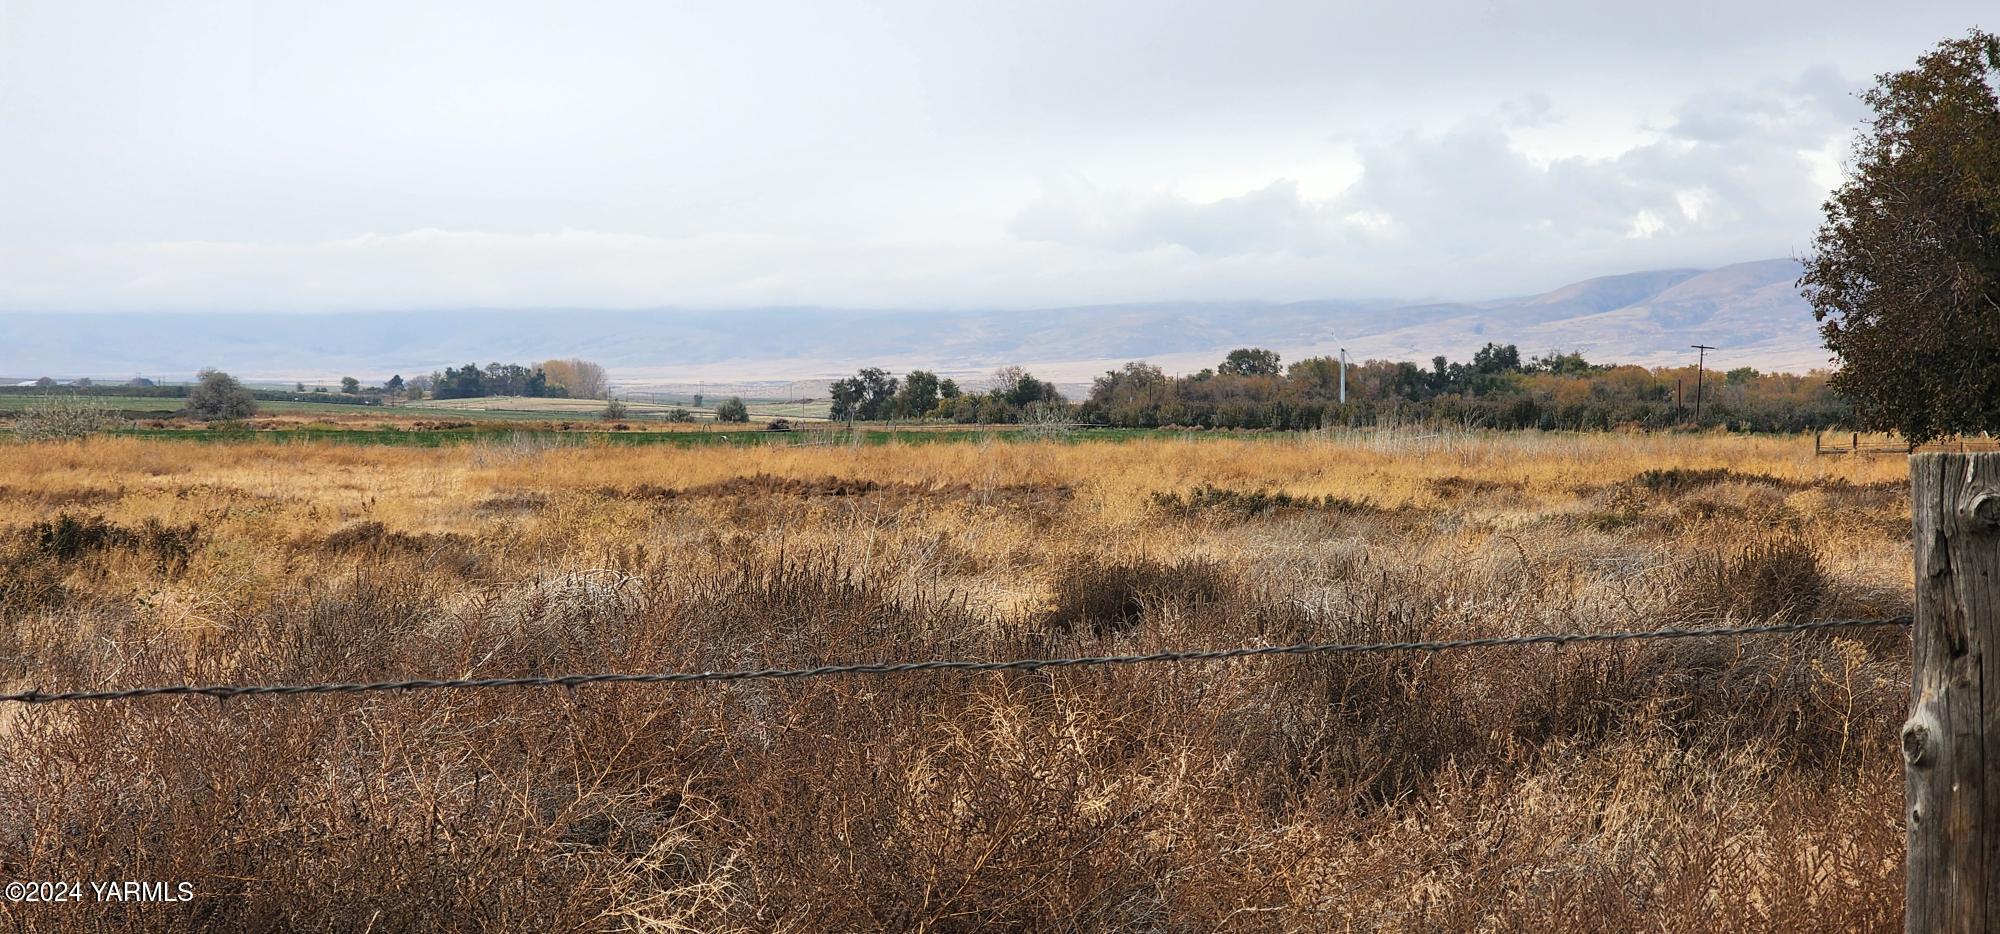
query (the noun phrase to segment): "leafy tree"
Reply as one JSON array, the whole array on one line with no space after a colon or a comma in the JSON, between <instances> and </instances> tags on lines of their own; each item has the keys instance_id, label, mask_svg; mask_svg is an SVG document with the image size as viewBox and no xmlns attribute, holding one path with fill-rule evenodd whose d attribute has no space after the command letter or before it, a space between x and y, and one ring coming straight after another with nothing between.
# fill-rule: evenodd
<instances>
[{"instance_id":1,"label":"leafy tree","mask_svg":"<svg viewBox=\"0 0 2000 934\"><path fill-rule=\"evenodd\" d=\"M607 421L619 421L625 419L628 413L628 406L623 401L615 399L609 399L600 414L601 419Z\"/></svg>"},{"instance_id":2,"label":"leafy tree","mask_svg":"<svg viewBox=\"0 0 2000 934\"><path fill-rule=\"evenodd\" d=\"M392 394L398 394L404 391L405 385L405 380L398 374L392 376L389 380L385 382L383 388L385 392Z\"/></svg>"},{"instance_id":3,"label":"leafy tree","mask_svg":"<svg viewBox=\"0 0 2000 934\"><path fill-rule=\"evenodd\" d=\"M715 410L717 420L724 422L748 422L749 418L746 405L741 398L733 396L718 403Z\"/></svg>"},{"instance_id":4,"label":"leafy tree","mask_svg":"<svg viewBox=\"0 0 2000 934\"><path fill-rule=\"evenodd\" d=\"M940 391L941 381L934 372L914 369L903 378L901 390L897 393L890 408L895 416L917 418L926 416L936 408L941 399Z\"/></svg>"},{"instance_id":5,"label":"leafy tree","mask_svg":"<svg viewBox=\"0 0 2000 934\"><path fill-rule=\"evenodd\" d=\"M348 376L341 379L341 392L350 395L359 394L361 387L360 381L356 378Z\"/></svg>"},{"instance_id":6,"label":"leafy tree","mask_svg":"<svg viewBox=\"0 0 2000 934\"><path fill-rule=\"evenodd\" d=\"M898 392L898 380L879 368L871 367L860 370L855 376L836 381L830 387L830 397L832 404L832 417L837 420L855 419L872 421L882 419L891 414L891 405Z\"/></svg>"},{"instance_id":7,"label":"leafy tree","mask_svg":"<svg viewBox=\"0 0 2000 934\"><path fill-rule=\"evenodd\" d=\"M486 374L475 364L468 364L461 368L447 368L433 378L435 399L477 398L491 394L486 386Z\"/></svg>"},{"instance_id":8,"label":"leafy tree","mask_svg":"<svg viewBox=\"0 0 2000 934\"><path fill-rule=\"evenodd\" d=\"M1219 374L1238 376L1276 376L1280 374L1280 357L1276 352L1260 348L1240 348L1231 351L1224 360L1216 369Z\"/></svg>"},{"instance_id":9,"label":"leafy tree","mask_svg":"<svg viewBox=\"0 0 2000 934\"><path fill-rule=\"evenodd\" d=\"M1167 377L1159 367L1143 361L1136 361L1125 364L1122 368L1108 371L1102 376L1095 378L1087 402L1103 406L1111 406L1121 397L1133 395L1166 383Z\"/></svg>"},{"instance_id":10,"label":"leafy tree","mask_svg":"<svg viewBox=\"0 0 2000 934\"><path fill-rule=\"evenodd\" d=\"M1602 368L1589 363L1580 352L1573 351L1565 355L1552 351L1545 356L1540 356L1532 359L1525 369L1529 372L1568 376L1578 376L1587 374Z\"/></svg>"},{"instance_id":11,"label":"leafy tree","mask_svg":"<svg viewBox=\"0 0 2000 934\"><path fill-rule=\"evenodd\" d=\"M1831 380L1833 388L1854 401L1867 427L1899 430L1914 443L1957 432L2000 431L2000 96L2000 37L1975 30L1962 39L1943 42L1908 70L1882 75L1862 97L1874 113L1857 141L1848 179L1824 205L1825 216L1799 284L1819 320L1827 348L1842 364Z\"/></svg>"},{"instance_id":12,"label":"leafy tree","mask_svg":"<svg viewBox=\"0 0 2000 934\"><path fill-rule=\"evenodd\" d=\"M1023 409L1034 403L1061 404L1065 401L1054 385L1040 380L1018 366L1009 366L995 372L994 377L995 386L993 396L1014 408Z\"/></svg>"},{"instance_id":13,"label":"leafy tree","mask_svg":"<svg viewBox=\"0 0 2000 934\"><path fill-rule=\"evenodd\" d=\"M258 407L254 395L229 374L212 368L200 371L197 384L190 389L186 404L186 411L191 417L201 420L229 420L247 418L256 414Z\"/></svg>"},{"instance_id":14,"label":"leafy tree","mask_svg":"<svg viewBox=\"0 0 2000 934\"><path fill-rule=\"evenodd\" d=\"M1491 375L1519 371L1521 367L1520 353L1514 345L1501 345L1489 342L1480 350L1475 353L1472 363L1473 369L1481 374Z\"/></svg>"},{"instance_id":15,"label":"leafy tree","mask_svg":"<svg viewBox=\"0 0 2000 934\"><path fill-rule=\"evenodd\" d=\"M700 393L697 393L692 396L692 405L696 408L701 408L704 403L704 395Z\"/></svg>"},{"instance_id":16,"label":"leafy tree","mask_svg":"<svg viewBox=\"0 0 2000 934\"><path fill-rule=\"evenodd\" d=\"M1084 404L1085 413L1090 417L1118 424L1153 427L1158 425L1158 411L1170 396L1169 379L1159 367L1142 361L1126 363L1122 368L1109 371L1093 380L1092 389Z\"/></svg>"},{"instance_id":17,"label":"leafy tree","mask_svg":"<svg viewBox=\"0 0 2000 934\"><path fill-rule=\"evenodd\" d=\"M57 385L57 381L51 377L44 376L37 379L34 384L37 388L52 388Z\"/></svg>"},{"instance_id":18,"label":"leafy tree","mask_svg":"<svg viewBox=\"0 0 2000 934\"><path fill-rule=\"evenodd\" d=\"M1342 366L1337 358L1321 356L1297 360L1286 368L1286 378L1313 397L1325 399L1338 399Z\"/></svg>"}]
</instances>

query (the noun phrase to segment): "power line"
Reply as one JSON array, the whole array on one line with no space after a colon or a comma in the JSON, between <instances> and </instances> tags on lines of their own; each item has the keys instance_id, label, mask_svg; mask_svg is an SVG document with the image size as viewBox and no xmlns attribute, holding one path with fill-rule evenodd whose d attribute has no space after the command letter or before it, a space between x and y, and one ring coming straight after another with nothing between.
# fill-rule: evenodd
<instances>
[{"instance_id":1,"label":"power line","mask_svg":"<svg viewBox=\"0 0 2000 934\"><path fill-rule=\"evenodd\" d=\"M202 696L222 699L262 695L342 694L525 687L575 687L588 684L722 682L801 679L854 675L891 675L924 671L984 672L1029 671L1051 668L1213 661L1266 656L1431 652L1518 646L1783 634L1870 627L1909 627L1910 616L1876 619L1842 619L1743 627L1714 627L1580 633L1552 633L1451 640L1374 643L1310 643L1108 656L1019 659L1002 661L940 660L900 663L843 664L805 668L646 673L597 673L554 676L332 683L242 685L173 685L114 690L44 693L38 690L0 695L0 703L41 704L122 700L161 696Z\"/></svg>"},{"instance_id":2,"label":"power line","mask_svg":"<svg viewBox=\"0 0 2000 934\"><path fill-rule=\"evenodd\" d=\"M1705 370L1705 354L1707 350L1717 349L1709 345L1694 344L1690 347L1698 350L1697 394L1696 394L1694 418L1696 427L1699 428L1701 422L1700 417L1703 392L1703 374Z\"/></svg>"}]
</instances>

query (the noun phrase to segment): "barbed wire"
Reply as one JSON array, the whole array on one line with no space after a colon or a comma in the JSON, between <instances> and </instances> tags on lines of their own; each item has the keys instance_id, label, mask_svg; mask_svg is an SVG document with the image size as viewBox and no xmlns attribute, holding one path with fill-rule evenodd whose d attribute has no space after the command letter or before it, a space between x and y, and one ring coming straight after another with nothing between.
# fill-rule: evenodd
<instances>
[{"instance_id":1,"label":"barbed wire","mask_svg":"<svg viewBox=\"0 0 2000 934\"><path fill-rule=\"evenodd\" d=\"M1055 668L1211 661L1269 656L1429 652L1504 647L1786 634L1854 628L1911 626L1910 616L1873 619L1841 619L1741 627L1712 627L1578 633L1550 633L1449 640L1369 643L1309 643L1123 655L1019 659L999 661L955 660L827 665L807 668L777 668L690 672L606 673L471 679L425 679L371 682L240 685L172 685L113 690L44 693L38 690L0 695L0 703L39 704L123 700L162 696L204 696L223 700L245 696L335 694L528 687L575 687L589 684L725 682L813 678L855 675L891 675L925 671L981 672L1026 671Z\"/></svg>"}]
</instances>

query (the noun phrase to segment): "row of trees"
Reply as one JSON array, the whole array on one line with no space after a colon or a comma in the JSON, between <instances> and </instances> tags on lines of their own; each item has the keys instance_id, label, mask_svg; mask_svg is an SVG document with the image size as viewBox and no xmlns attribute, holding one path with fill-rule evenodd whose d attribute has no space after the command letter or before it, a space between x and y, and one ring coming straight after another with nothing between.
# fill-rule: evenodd
<instances>
[{"instance_id":1,"label":"row of trees","mask_svg":"<svg viewBox=\"0 0 2000 934\"><path fill-rule=\"evenodd\" d=\"M448 367L432 376L431 397L438 399L476 398L489 396L544 397L565 397L569 394L563 387L552 385L545 370L538 366L532 368L517 364L492 363L483 369L472 363L459 368Z\"/></svg>"},{"instance_id":2,"label":"row of trees","mask_svg":"<svg viewBox=\"0 0 2000 934\"><path fill-rule=\"evenodd\" d=\"M65 385L71 388L86 389L100 387L96 381L88 377L76 378L65 384L52 377L43 376L33 381L32 386L38 389L50 389ZM144 377L134 377L122 383L114 383L105 385L135 388L150 388L156 385L155 381Z\"/></svg>"},{"instance_id":3,"label":"row of trees","mask_svg":"<svg viewBox=\"0 0 2000 934\"><path fill-rule=\"evenodd\" d=\"M473 363L405 380L400 373L373 387L352 376L341 377L339 395L351 397L365 397L373 401L396 399L420 400L427 397L441 399L511 396L593 399L609 399L609 383L606 368L591 361L573 358L548 360L533 366L493 362L482 368ZM310 390L314 395L331 395L325 386ZM296 393L308 393L305 383L295 383Z\"/></svg>"},{"instance_id":4,"label":"row of trees","mask_svg":"<svg viewBox=\"0 0 2000 934\"><path fill-rule=\"evenodd\" d=\"M1312 428L1333 424L1376 424L1393 420L1442 420L1493 428L1599 429L1626 426L1657 428L1694 423L1698 368L1659 368L1592 364L1579 353L1553 354L1524 361L1514 345L1489 344L1464 363L1437 356L1428 369L1409 362L1371 360L1347 366L1347 403L1340 403L1340 361L1326 357L1307 358L1282 367L1277 353L1253 347L1235 351L1219 366L1174 378L1148 363L1134 362L1097 378L1079 414L1088 421L1125 427ZM1798 431L1837 425L1850 414L1847 405L1829 389L1826 374L1763 374L1744 368L1700 378L1703 400L1700 423L1761 431Z\"/></svg>"},{"instance_id":5,"label":"row of trees","mask_svg":"<svg viewBox=\"0 0 2000 934\"><path fill-rule=\"evenodd\" d=\"M1839 425L1851 412L1830 389L1826 374L1763 374L1749 368L1699 375L1696 367L1662 368L1593 364L1579 353L1553 353L1524 360L1516 346L1490 343L1463 363L1436 356L1427 368L1408 362L1370 360L1346 367L1347 402L1341 403L1341 364L1332 357L1313 357L1285 364L1278 353L1264 348L1237 348L1216 366L1187 376L1171 376L1153 364L1136 360L1097 378L1082 403L1070 406L1054 386L1014 366L995 373L991 389L971 393L929 371L913 371L900 379L871 367L832 386L833 415L840 420L930 419L963 422L1017 422L1036 411L1050 411L1108 426L1309 429L1334 424L1375 424L1391 420L1445 420L1493 428L1597 429L1625 426L1656 428L1695 423L1697 385L1701 395L1700 423L1761 431L1799 431Z\"/></svg>"},{"instance_id":6,"label":"row of trees","mask_svg":"<svg viewBox=\"0 0 2000 934\"><path fill-rule=\"evenodd\" d=\"M924 370L911 371L900 379L872 366L829 386L834 420L936 419L964 423L1013 423L1039 408L1064 407L1065 399L1053 384L1038 379L1020 367L1006 367L994 373L991 387L983 392L965 392L955 381Z\"/></svg>"}]
</instances>

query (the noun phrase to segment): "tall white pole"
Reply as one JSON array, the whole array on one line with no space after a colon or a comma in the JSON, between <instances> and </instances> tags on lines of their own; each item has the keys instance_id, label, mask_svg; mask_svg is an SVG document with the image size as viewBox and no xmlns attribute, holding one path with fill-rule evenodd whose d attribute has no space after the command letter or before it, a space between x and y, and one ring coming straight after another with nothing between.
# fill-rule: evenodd
<instances>
[{"instance_id":1,"label":"tall white pole","mask_svg":"<svg viewBox=\"0 0 2000 934\"><path fill-rule=\"evenodd\" d=\"M1340 352L1340 365L1339 369L1340 383L1340 394L1339 392L1340 403L1344 406L1347 401L1347 387L1345 374L1347 362L1347 353L1345 349L1341 347Z\"/></svg>"}]
</instances>

